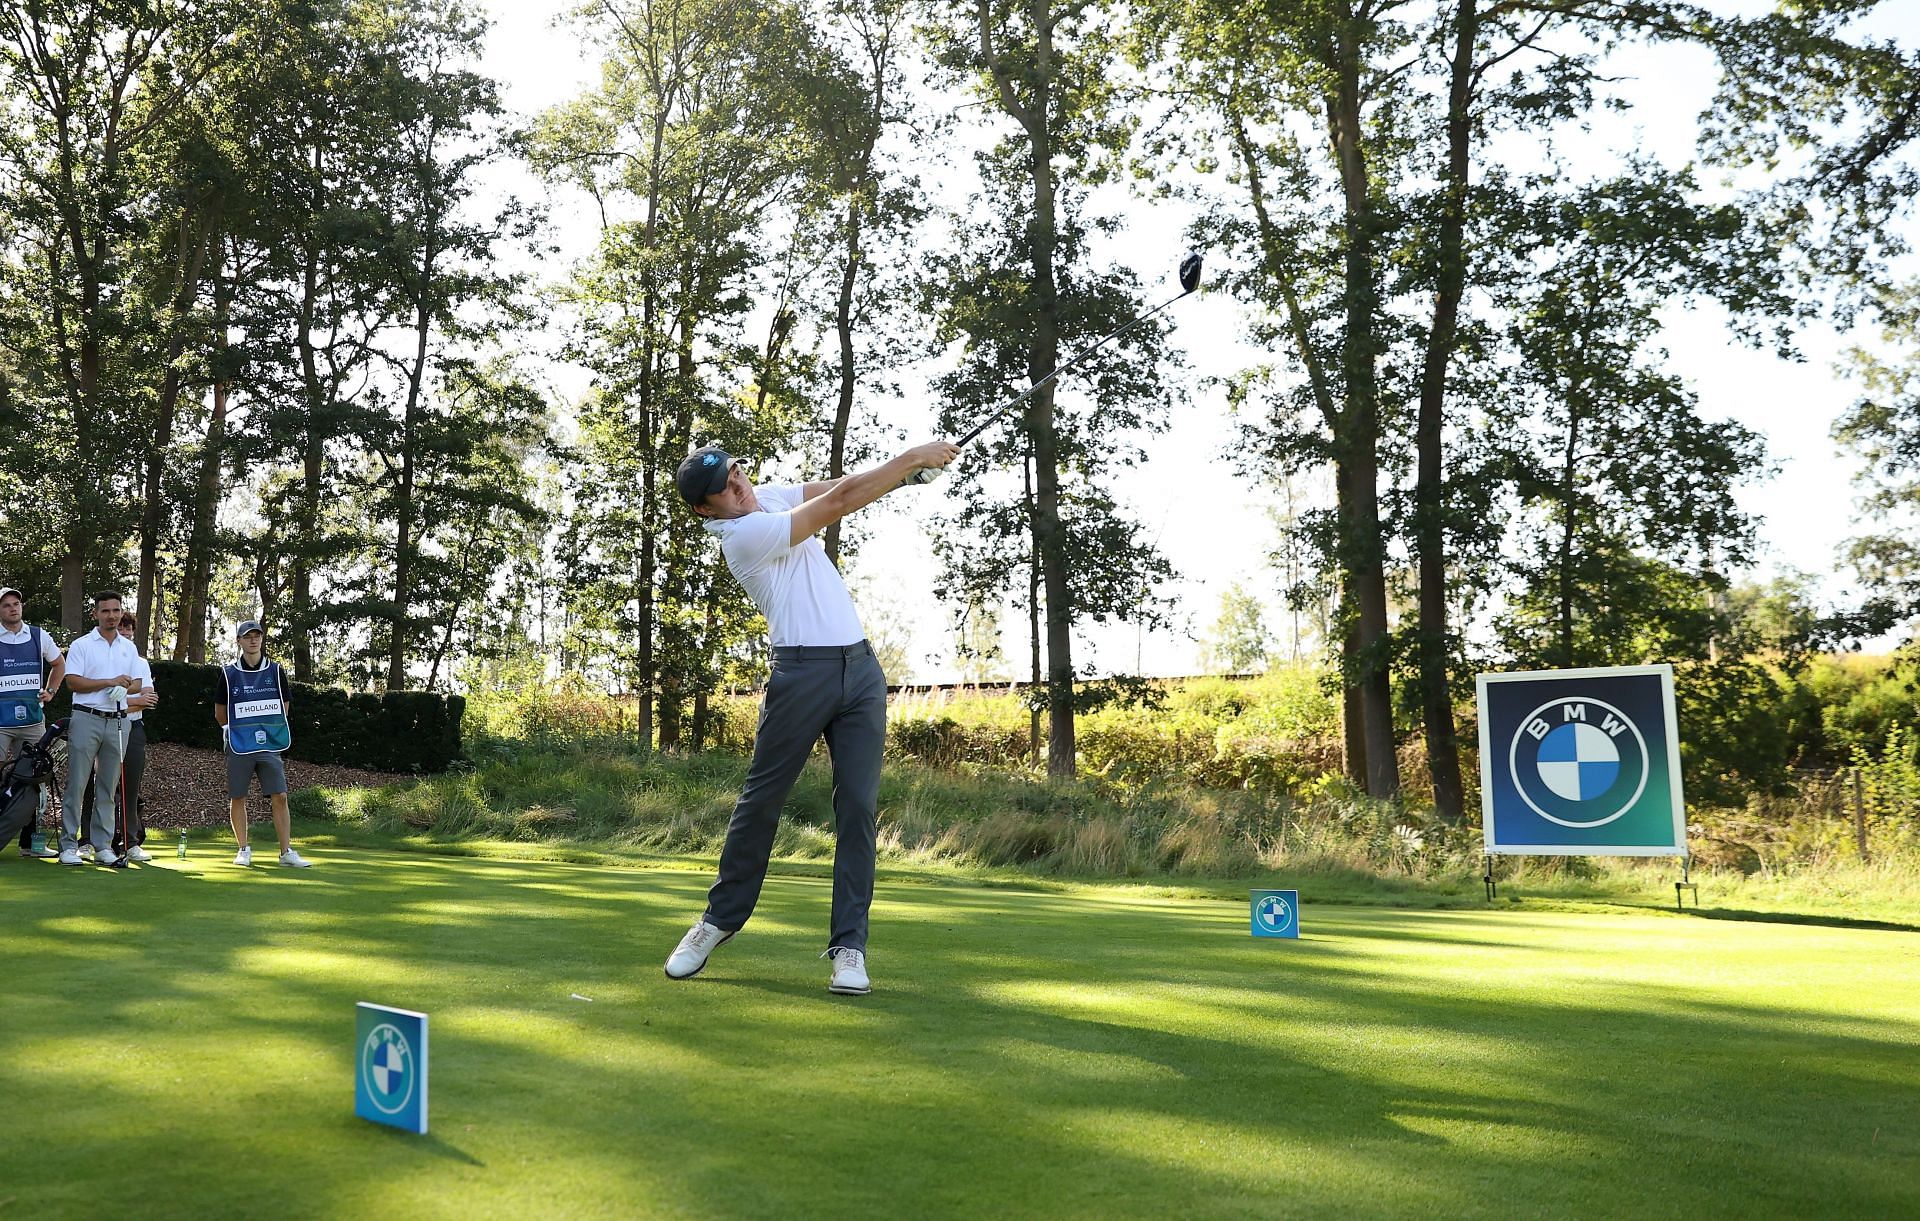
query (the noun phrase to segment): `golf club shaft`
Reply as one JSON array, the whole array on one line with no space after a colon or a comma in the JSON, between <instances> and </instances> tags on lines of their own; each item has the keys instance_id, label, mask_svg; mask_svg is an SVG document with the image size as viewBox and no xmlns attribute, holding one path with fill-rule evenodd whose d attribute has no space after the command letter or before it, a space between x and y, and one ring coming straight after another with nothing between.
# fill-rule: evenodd
<instances>
[{"instance_id":1,"label":"golf club shaft","mask_svg":"<svg viewBox=\"0 0 1920 1221\"><path fill-rule=\"evenodd\" d=\"M1082 362L1128 331L1160 313L1189 293L1183 291L1150 311L1137 317L1103 337L1092 346L1063 363L996 409L959 439L956 444L963 447L976 439L982 432L1064 373Z\"/></svg>"}]
</instances>

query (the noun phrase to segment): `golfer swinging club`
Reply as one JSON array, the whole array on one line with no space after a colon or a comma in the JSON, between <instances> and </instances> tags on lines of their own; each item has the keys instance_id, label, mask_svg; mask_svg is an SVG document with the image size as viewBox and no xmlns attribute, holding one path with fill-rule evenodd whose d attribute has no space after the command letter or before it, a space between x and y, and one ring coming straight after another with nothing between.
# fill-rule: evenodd
<instances>
[{"instance_id":1,"label":"golfer swinging club","mask_svg":"<svg viewBox=\"0 0 1920 1221\"><path fill-rule=\"evenodd\" d=\"M885 679L839 572L828 558L817 533L900 486L916 469L946 467L960 452L952 443L936 441L907 450L884 464L831 481L755 488L745 472L745 462L710 444L694 451L677 468L676 486L708 531L719 537L726 564L767 620L773 660L748 775L734 810L706 909L665 962L668 978L687 979L701 972L713 950L736 934L750 917L764 881L780 811L815 742L824 736L831 756L836 837L830 940L830 992L858 996L871 991L865 956L876 859L877 801L885 733Z\"/></svg>"}]
</instances>

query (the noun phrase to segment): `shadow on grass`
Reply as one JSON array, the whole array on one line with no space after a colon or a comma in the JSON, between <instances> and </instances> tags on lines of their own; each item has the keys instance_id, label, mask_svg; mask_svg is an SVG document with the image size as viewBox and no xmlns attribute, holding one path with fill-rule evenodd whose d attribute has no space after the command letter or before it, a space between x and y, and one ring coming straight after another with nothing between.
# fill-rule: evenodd
<instances>
[{"instance_id":1,"label":"shadow on grass","mask_svg":"<svg viewBox=\"0 0 1920 1221\"><path fill-rule=\"evenodd\" d=\"M1688 908L1683 912L1688 916L1702 919L1828 927L1835 928L1920 933L1920 924L1799 912L1775 912L1724 908Z\"/></svg>"},{"instance_id":2,"label":"shadow on grass","mask_svg":"<svg viewBox=\"0 0 1920 1221\"><path fill-rule=\"evenodd\" d=\"M1632 975L1633 964L1517 913L1432 915L1347 909L1319 914L1311 942L1282 948L1246 937L1243 907L931 886L883 888L875 919L875 995L850 1001L825 993L826 882L771 878L757 919L696 981L669 983L658 966L699 904L707 876L357 852L298 872L206 864L109 874L0 860L0 906L13 954L0 1012L21 1037L0 1053L9 1102L70 1157L68 1173L15 1188L34 1215L96 1215L120 1205L150 1215L226 1215L268 1206L288 1181L315 1215L406 1211L416 1188L440 1203L425 1212L1018 1215L1469 1214L1520 1211L1911 1214L1919 1204L1920 1021L1855 1018L1781 1003L1734 1003ZM435 1120L459 1145L350 1125L352 1003L365 998L434 1013ZM187 1141L193 1155L153 1169L149 1149ZM75 937L88 920L135 936ZM144 1166L138 1185L96 1167ZM121 1055L138 1073L96 1070Z\"/></svg>"}]
</instances>

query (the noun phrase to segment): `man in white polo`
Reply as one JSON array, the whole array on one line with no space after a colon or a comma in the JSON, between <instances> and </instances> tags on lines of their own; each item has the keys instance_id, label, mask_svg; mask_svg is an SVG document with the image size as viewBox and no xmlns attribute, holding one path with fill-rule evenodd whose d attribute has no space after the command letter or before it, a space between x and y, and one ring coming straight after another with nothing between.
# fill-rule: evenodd
<instances>
[{"instance_id":1,"label":"man in white polo","mask_svg":"<svg viewBox=\"0 0 1920 1221\"><path fill-rule=\"evenodd\" d=\"M44 630L23 623L23 595L12 587L0 587L0 765L11 759L25 742L38 741L45 730L44 708L63 682L66 664L60 649ZM23 855L54 856L51 850L33 848L32 837L38 824L38 818L21 831L20 847ZM41 787L41 813L45 810L46 788Z\"/></svg>"},{"instance_id":2,"label":"man in white polo","mask_svg":"<svg viewBox=\"0 0 1920 1221\"><path fill-rule=\"evenodd\" d=\"M89 780L98 777L92 809L91 843L98 863L112 867L120 861L113 849L114 795L118 788L126 731L126 702L129 692L138 690L134 676L139 659L131 639L118 633L122 609L121 594L109 590L93 594L96 629L74 641L68 648L66 682L73 695L74 714L69 727L68 777L63 801L60 864L81 865L80 842L86 836L84 796Z\"/></svg>"},{"instance_id":3,"label":"man in white polo","mask_svg":"<svg viewBox=\"0 0 1920 1221\"><path fill-rule=\"evenodd\" d=\"M144 712L157 706L159 698L154 686L151 665L144 656L138 656L137 625L134 611L123 611L119 626L119 636L135 642L136 666L131 675L134 680L125 703L127 727L115 806L119 812L114 848L132 863L145 864L153 859L144 847L146 835L141 795L145 768L146 749ZM95 799L94 785L90 782L84 803L89 807Z\"/></svg>"},{"instance_id":4,"label":"man in white polo","mask_svg":"<svg viewBox=\"0 0 1920 1221\"><path fill-rule=\"evenodd\" d=\"M840 574L826 554L817 533L898 487L918 468L946 467L960 451L942 440L908 450L884 464L831 481L755 489L739 461L715 445L696 450L679 465L675 482L685 501L720 541L726 564L767 620L773 660L748 775L732 816L706 909L671 954L664 967L669 979L688 979L704 968L709 955L747 922L762 888L782 806L815 743L824 737L831 755L836 836L830 939L824 956L832 960L829 991L858 996L871 991L865 956L876 859L877 803L885 736L886 681Z\"/></svg>"}]
</instances>

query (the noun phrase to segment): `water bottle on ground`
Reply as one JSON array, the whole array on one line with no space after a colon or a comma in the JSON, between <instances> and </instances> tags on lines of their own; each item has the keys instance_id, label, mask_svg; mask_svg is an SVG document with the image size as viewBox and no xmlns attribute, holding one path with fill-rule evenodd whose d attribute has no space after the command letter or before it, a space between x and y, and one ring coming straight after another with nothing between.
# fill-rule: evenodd
<instances>
[{"instance_id":1,"label":"water bottle on ground","mask_svg":"<svg viewBox=\"0 0 1920 1221\"><path fill-rule=\"evenodd\" d=\"M188 857L187 846L187 832L183 827L179 833L177 853L178 859L184 860Z\"/></svg>"}]
</instances>

